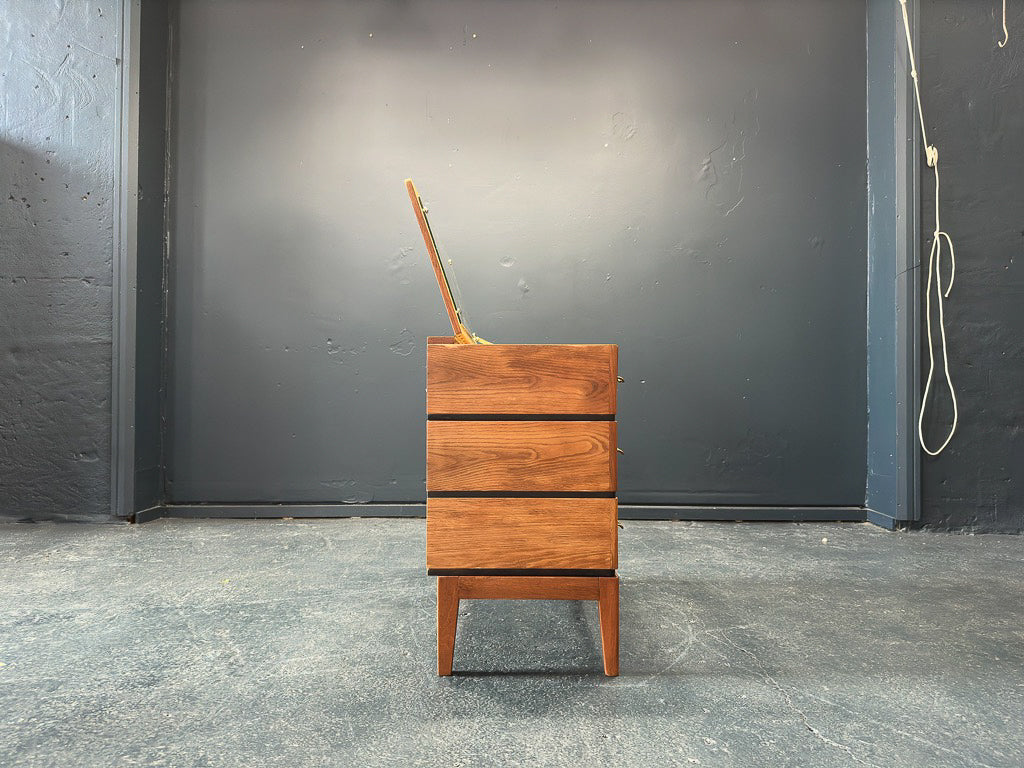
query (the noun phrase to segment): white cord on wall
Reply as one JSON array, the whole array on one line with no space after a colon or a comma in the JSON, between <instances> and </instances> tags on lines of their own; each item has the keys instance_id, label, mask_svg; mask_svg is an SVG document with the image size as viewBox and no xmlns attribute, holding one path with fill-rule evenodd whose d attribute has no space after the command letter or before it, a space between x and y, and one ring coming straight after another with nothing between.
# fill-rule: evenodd
<instances>
[{"instance_id":1,"label":"white cord on wall","mask_svg":"<svg viewBox=\"0 0 1024 768\"><path fill-rule=\"evenodd\" d=\"M1004 48L1008 41L1008 31L1006 19L1006 0L1003 0L1002 5L1002 24L1004 35L1004 39L998 43L999 47Z\"/></svg>"},{"instance_id":2,"label":"white cord on wall","mask_svg":"<svg viewBox=\"0 0 1024 768\"><path fill-rule=\"evenodd\" d=\"M958 405L949 369L943 300L948 297L953 285L956 265L953 243L948 233L942 230L940 221L938 149L928 143L922 108L919 83L907 9L907 0L898 0L901 6L906 38L911 77L913 81L923 143L928 166L933 168L935 183L935 225L928 265L928 274L925 292L926 300L926 319L929 361L929 368L923 393L918 423L918 437L922 449L931 456L937 456L948 446L955 432L958 422ZM928 447L923 434L923 425L933 381L935 368L935 356L933 347L931 303L933 276L935 288L944 375L949 389L953 407L953 420L945 439L935 451ZM942 245L943 238L948 246L951 265L949 284L943 292L941 275Z\"/></svg>"}]
</instances>

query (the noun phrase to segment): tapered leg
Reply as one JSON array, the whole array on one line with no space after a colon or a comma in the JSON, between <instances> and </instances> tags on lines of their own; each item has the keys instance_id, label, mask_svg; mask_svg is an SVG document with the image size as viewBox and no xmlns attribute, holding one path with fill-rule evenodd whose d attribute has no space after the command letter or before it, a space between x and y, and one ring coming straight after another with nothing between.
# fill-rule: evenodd
<instances>
[{"instance_id":1,"label":"tapered leg","mask_svg":"<svg viewBox=\"0 0 1024 768\"><path fill-rule=\"evenodd\" d=\"M460 579L456 576L440 576L437 580L437 661L438 675L447 676L452 674L453 660L459 604L458 585Z\"/></svg>"},{"instance_id":2,"label":"tapered leg","mask_svg":"<svg viewBox=\"0 0 1024 768\"><path fill-rule=\"evenodd\" d=\"M599 597L598 602L604 670L607 676L618 676L619 672L619 581L617 577L599 577Z\"/></svg>"}]
</instances>

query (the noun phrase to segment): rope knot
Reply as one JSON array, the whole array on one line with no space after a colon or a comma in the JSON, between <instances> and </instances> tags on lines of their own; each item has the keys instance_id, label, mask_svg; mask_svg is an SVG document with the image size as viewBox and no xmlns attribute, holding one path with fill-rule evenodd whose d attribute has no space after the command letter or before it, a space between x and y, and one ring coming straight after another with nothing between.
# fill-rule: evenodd
<instances>
[{"instance_id":1,"label":"rope knot","mask_svg":"<svg viewBox=\"0 0 1024 768\"><path fill-rule=\"evenodd\" d=\"M925 148L927 163L928 167L936 167L938 163L938 148L932 145L930 145Z\"/></svg>"}]
</instances>

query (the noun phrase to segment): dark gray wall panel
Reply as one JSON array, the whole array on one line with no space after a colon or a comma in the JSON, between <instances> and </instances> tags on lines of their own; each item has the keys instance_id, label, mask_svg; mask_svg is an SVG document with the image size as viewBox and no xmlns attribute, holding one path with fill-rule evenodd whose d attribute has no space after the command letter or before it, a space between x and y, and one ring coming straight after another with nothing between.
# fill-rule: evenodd
<instances>
[{"instance_id":1,"label":"dark gray wall panel","mask_svg":"<svg viewBox=\"0 0 1024 768\"><path fill-rule=\"evenodd\" d=\"M960 405L961 422L952 443L938 459L925 458L922 469L923 520L926 525L988 531L1024 531L1024 286L1024 156L1020 142L1024 135L1024 16L1010 3L1011 44L1000 50L996 43L1003 38L997 4L939 1L922 5L920 35L922 95L930 140L939 147L942 179L942 224L954 240L958 258L957 280L945 309L952 371ZM922 227L926 257L933 228L931 170L922 168ZM950 415L948 398L941 397L927 424L932 435L942 435Z\"/></svg>"},{"instance_id":2,"label":"dark gray wall panel","mask_svg":"<svg viewBox=\"0 0 1024 768\"><path fill-rule=\"evenodd\" d=\"M0 516L22 518L110 516L111 344L111 274L116 124L118 107L117 66L120 13L117 4L82 2L59 4L6 0L0 13Z\"/></svg>"},{"instance_id":3,"label":"dark gray wall panel","mask_svg":"<svg viewBox=\"0 0 1024 768\"><path fill-rule=\"evenodd\" d=\"M454 257L475 331L494 341L619 342L625 383L620 390L621 499L629 503L862 505L865 486L865 325L866 236L864 3L835 1L341 3L220 2L182 2L174 120L172 374L169 488L173 501L405 501L423 498L423 349L426 335L445 332L444 314L401 181L411 175L428 199L440 244Z\"/></svg>"}]
</instances>

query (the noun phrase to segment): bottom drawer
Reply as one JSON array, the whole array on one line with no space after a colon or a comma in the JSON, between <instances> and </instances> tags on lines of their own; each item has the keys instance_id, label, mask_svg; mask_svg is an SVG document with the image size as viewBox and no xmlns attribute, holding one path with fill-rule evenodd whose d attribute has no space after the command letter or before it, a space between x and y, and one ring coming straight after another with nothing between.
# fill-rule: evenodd
<instances>
[{"instance_id":1,"label":"bottom drawer","mask_svg":"<svg viewBox=\"0 0 1024 768\"><path fill-rule=\"evenodd\" d=\"M617 499L611 498L429 498L427 502L427 567L433 569L617 569Z\"/></svg>"}]
</instances>

